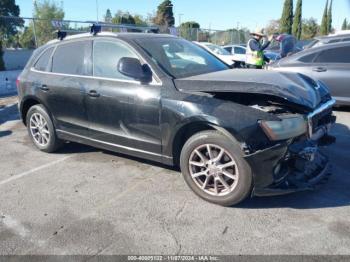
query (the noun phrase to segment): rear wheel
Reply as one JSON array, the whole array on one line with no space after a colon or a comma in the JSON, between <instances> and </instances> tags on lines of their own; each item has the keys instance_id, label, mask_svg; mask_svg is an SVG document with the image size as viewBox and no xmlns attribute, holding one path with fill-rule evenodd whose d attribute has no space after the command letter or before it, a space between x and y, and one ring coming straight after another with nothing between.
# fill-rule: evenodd
<instances>
[{"instance_id":1,"label":"rear wheel","mask_svg":"<svg viewBox=\"0 0 350 262\"><path fill-rule=\"evenodd\" d=\"M41 105L36 105L31 107L28 112L26 117L27 129L30 137L35 146L40 150L46 152L50 153L55 151L62 146L63 142L58 138L57 138L55 130L52 121L47 112L45 108Z\"/></svg>"},{"instance_id":2,"label":"rear wheel","mask_svg":"<svg viewBox=\"0 0 350 262\"><path fill-rule=\"evenodd\" d=\"M251 191L252 181L252 177L250 167L243 158L240 148L232 141L217 131L206 131L195 134L185 144L181 152L180 163L182 173L186 182L194 192L202 198L213 203L226 206L230 206L238 203L245 199Z\"/></svg>"}]
</instances>

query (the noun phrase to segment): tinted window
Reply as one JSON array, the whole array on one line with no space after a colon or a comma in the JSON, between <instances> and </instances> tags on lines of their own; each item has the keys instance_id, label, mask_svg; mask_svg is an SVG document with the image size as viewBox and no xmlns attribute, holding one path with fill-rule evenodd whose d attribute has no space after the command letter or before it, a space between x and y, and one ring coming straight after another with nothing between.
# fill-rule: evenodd
<instances>
[{"instance_id":1,"label":"tinted window","mask_svg":"<svg viewBox=\"0 0 350 262\"><path fill-rule=\"evenodd\" d=\"M56 49L53 59L52 68L52 72L68 74L79 75L91 75L91 61L92 41L79 41L77 42L70 43L59 45Z\"/></svg>"},{"instance_id":2,"label":"tinted window","mask_svg":"<svg viewBox=\"0 0 350 262\"><path fill-rule=\"evenodd\" d=\"M346 46L348 47L342 47L329 49L324 51L316 58L315 62L322 63L350 63L350 46Z\"/></svg>"},{"instance_id":3,"label":"tinted window","mask_svg":"<svg viewBox=\"0 0 350 262\"><path fill-rule=\"evenodd\" d=\"M121 74L117 69L117 64L121 58L126 57L138 58L128 47L123 44L119 42L105 41L95 41L94 46L93 57L94 71L94 76L111 78L122 79L132 79L128 77Z\"/></svg>"},{"instance_id":4,"label":"tinted window","mask_svg":"<svg viewBox=\"0 0 350 262\"><path fill-rule=\"evenodd\" d=\"M314 53L312 54L306 55L299 58L298 61L305 63L309 63L313 62L314 59L318 53Z\"/></svg>"},{"instance_id":5,"label":"tinted window","mask_svg":"<svg viewBox=\"0 0 350 262\"><path fill-rule=\"evenodd\" d=\"M332 39L334 40L329 40L328 42L329 44L334 43L340 42L342 40L340 39Z\"/></svg>"},{"instance_id":6,"label":"tinted window","mask_svg":"<svg viewBox=\"0 0 350 262\"><path fill-rule=\"evenodd\" d=\"M226 49L230 54L232 51L232 47L224 47L225 51Z\"/></svg>"},{"instance_id":7,"label":"tinted window","mask_svg":"<svg viewBox=\"0 0 350 262\"><path fill-rule=\"evenodd\" d=\"M235 54L246 54L246 50L244 48L236 47L233 49L235 50Z\"/></svg>"},{"instance_id":8,"label":"tinted window","mask_svg":"<svg viewBox=\"0 0 350 262\"><path fill-rule=\"evenodd\" d=\"M52 47L47 49L41 54L41 55L36 63L34 67L36 70L45 71L47 71L47 67L49 63L49 60L51 57L54 47Z\"/></svg>"}]
</instances>

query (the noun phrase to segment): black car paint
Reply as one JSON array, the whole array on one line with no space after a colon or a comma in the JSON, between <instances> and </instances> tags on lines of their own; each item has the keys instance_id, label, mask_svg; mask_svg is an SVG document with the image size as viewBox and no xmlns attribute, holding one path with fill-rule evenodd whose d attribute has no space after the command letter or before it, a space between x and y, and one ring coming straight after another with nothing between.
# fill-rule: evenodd
<instances>
[{"instance_id":1,"label":"black car paint","mask_svg":"<svg viewBox=\"0 0 350 262\"><path fill-rule=\"evenodd\" d=\"M37 50L20 77L20 108L23 120L28 101L32 104L34 100L44 105L51 114L59 138L83 143L97 147L136 156L170 165L177 164L178 155L185 136L202 129L215 129L227 136L242 148L242 155L247 142L264 146L250 152L246 152L245 157L253 170L255 188L265 188L274 182L273 168L283 157L288 148L286 141L276 143L270 142L258 124L258 120L278 120L278 116L234 102L218 99L207 93L214 92L235 92L271 95L310 112L317 107L321 100L316 90L309 86L299 77L270 72L269 75L277 77L277 82L264 82L259 73L249 79L249 73L229 70L185 79L174 80L163 71L133 40L142 37L161 37L132 34L121 34L118 41L123 41L138 53L142 62L148 64L153 71L154 81L148 84L87 76L64 75L32 70L32 66L41 52L46 46ZM115 38L98 35L93 37L112 40ZM61 43L55 42L46 47L54 46ZM40 86L47 86L49 90L42 90ZM76 40L65 40L65 42Z\"/></svg>"}]
</instances>

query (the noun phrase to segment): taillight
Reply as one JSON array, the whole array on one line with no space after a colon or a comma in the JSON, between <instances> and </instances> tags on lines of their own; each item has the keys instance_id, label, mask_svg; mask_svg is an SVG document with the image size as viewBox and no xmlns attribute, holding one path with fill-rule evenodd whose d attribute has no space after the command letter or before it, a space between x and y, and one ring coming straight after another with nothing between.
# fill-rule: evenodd
<instances>
[{"instance_id":1,"label":"taillight","mask_svg":"<svg viewBox=\"0 0 350 262\"><path fill-rule=\"evenodd\" d=\"M16 84L18 90L20 82L19 78L18 77L16 80Z\"/></svg>"}]
</instances>

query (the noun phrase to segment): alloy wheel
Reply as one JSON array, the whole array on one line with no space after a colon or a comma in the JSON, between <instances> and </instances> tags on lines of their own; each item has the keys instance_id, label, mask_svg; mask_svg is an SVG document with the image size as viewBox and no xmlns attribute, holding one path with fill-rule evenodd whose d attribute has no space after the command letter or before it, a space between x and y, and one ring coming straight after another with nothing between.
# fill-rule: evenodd
<instances>
[{"instance_id":1,"label":"alloy wheel","mask_svg":"<svg viewBox=\"0 0 350 262\"><path fill-rule=\"evenodd\" d=\"M30 121L29 125L31 134L36 143L40 145L41 146L46 146L49 144L50 140L50 133L47 122L43 116L39 113L35 113L30 117Z\"/></svg>"},{"instance_id":2,"label":"alloy wheel","mask_svg":"<svg viewBox=\"0 0 350 262\"><path fill-rule=\"evenodd\" d=\"M210 195L219 196L224 196L232 192L236 188L239 178L239 174L236 162L229 152L220 146L212 144L204 144L194 149L189 158L189 170L193 180L199 188Z\"/></svg>"}]
</instances>

